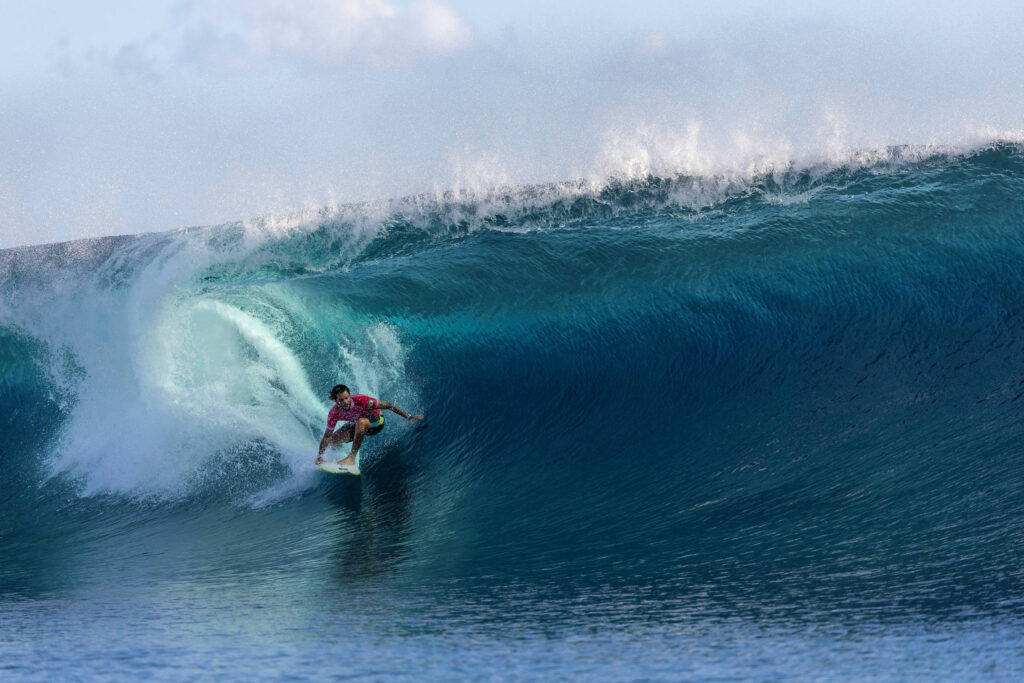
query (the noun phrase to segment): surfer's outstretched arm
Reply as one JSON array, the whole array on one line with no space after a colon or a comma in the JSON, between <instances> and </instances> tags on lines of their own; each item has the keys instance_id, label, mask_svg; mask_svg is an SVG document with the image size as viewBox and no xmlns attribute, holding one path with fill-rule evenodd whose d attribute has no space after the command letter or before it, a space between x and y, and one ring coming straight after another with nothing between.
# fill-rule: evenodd
<instances>
[{"instance_id":1,"label":"surfer's outstretched arm","mask_svg":"<svg viewBox=\"0 0 1024 683\"><path fill-rule=\"evenodd\" d=\"M380 401L377 406L381 409L385 409L394 412L404 418L407 418L411 422L424 419L423 414L411 415L396 405L385 401Z\"/></svg>"}]
</instances>

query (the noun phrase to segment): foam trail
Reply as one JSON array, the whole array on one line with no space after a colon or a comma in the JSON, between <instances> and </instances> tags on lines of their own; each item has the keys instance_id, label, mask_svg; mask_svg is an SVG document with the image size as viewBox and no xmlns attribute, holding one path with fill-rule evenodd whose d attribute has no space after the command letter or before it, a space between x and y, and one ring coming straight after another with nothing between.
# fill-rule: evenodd
<instances>
[{"instance_id":1,"label":"foam trail","mask_svg":"<svg viewBox=\"0 0 1024 683\"><path fill-rule=\"evenodd\" d=\"M326 404L311 387L309 353L303 360L284 340L323 333L318 324L307 330L300 321L317 317L317 311L302 312L301 302L290 299L287 290L255 290L241 297L238 289L211 290L198 275L216 270L219 263L256 258L274 240L298 238L309 228L300 223L271 220L266 230L251 225L235 240L230 226L222 239L211 241L208 231L183 231L165 236L138 238L109 253L82 252L75 260L84 267L51 271L50 277L36 277L35 272L50 272L45 260L17 282L13 271L5 282L16 287L17 301L5 315L7 324L45 342L49 351L48 372L69 418L59 424L60 432L48 447L51 476L66 473L81 482L83 494L114 493L135 496L185 496L218 483L226 465L212 466L216 461L231 462L266 479L282 465L296 477L307 470L315 452ZM355 385L375 388L400 379L403 352L399 340L382 325L369 326L364 351L340 348L344 359L324 357L311 365L333 380L346 365ZM366 230L343 233L345 241L365 239ZM328 351L335 343L325 340L319 346ZM376 369L374 358L387 365L387 370Z\"/></svg>"}]
</instances>

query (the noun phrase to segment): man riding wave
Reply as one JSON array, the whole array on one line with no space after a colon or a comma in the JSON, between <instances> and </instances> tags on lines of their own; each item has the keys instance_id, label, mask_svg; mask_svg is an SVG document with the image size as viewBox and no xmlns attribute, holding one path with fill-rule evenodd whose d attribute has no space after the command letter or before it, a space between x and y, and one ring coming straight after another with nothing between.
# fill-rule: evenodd
<instances>
[{"instance_id":1,"label":"man riding wave","mask_svg":"<svg viewBox=\"0 0 1024 683\"><path fill-rule=\"evenodd\" d=\"M362 394L352 395L347 386L340 384L333 387L329 397L336 403L329 412L326 430L320 444L316 465L325 461L323 456L327 447L343 443L353 442L351 453L337 464L352 469L356 466L356 457L365 435L375 435L383 429L385 420L380 411L389 410L407 419L411 423L424 418L422 414L410 415L396 405ZM341 428L335 431L338 422L344 422Z\"/></svg>"}]
</instances>

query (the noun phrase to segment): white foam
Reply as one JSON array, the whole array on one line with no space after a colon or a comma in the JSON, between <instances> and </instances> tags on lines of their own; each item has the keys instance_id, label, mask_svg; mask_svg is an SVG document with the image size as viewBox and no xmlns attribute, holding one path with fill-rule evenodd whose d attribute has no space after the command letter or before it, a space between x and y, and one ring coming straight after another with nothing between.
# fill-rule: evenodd
<instances>
[{"instance_id":1,"label":"white foam","mask_svg":"<svg viewBox=\"0 0 1024 683\"><path fill-rule=\"evenodd\" d=\"M166 236L143 237L111 256L92 279L73 272L64 279L58 269L33 287L23 287L6 309L4 319L51 346L51 377L70 416L62 427L50 457L51 474L67 474L82 482L84 495L112 493L134 496L187 496L194 487L209 484L207 470L211 460L255 442L262 444L252 456L283 464L293 473L290 481L274 485L289 491L309 485L308 468L314 457L328 406L324 387L312 387L307 362L288 341L303 338L295 320L312 320L316 313L302 310L303 302L290 301L284 288L265 293L255 286L242 295L233 290L211 290L192 280L196 273L223 258L240 258L276 238L306 229L300 221L269 221L247 227L243 242L219 251L208 244L209 231L182 231ZM330 372L365 390L383 391L401 384L405 351L395 331L382 324L348 321L351 347L340 344L338 357L317 359Z\"/></svg>"}]
</instances>

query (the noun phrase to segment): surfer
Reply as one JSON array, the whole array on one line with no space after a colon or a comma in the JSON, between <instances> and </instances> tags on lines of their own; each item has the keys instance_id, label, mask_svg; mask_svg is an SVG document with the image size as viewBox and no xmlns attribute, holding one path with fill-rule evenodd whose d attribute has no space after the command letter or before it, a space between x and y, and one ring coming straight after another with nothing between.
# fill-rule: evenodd
<instances>
[{"instance_id":1,"label":"surfer","mask_svg":"<svg viewBox=\"0 0 1024 683\"><path fill-rule=\"evenodd\" d=\"M410 415L396 405L361 394L352 395L347 386L340 384L333 387L329 397L336 403L329 412L326 430L320 444L316 464L324 462L324 452L329 445L352 442L351 452L347 457L339 461L339 465L351 467L356 465L356 457L364 436L377 434L383 429L385 420L380 411L389 410L407 419L411 423L424 418L422 414ZM345 423L339 431L334 430L340 420Z\"/></svg>"}]
</instances>

